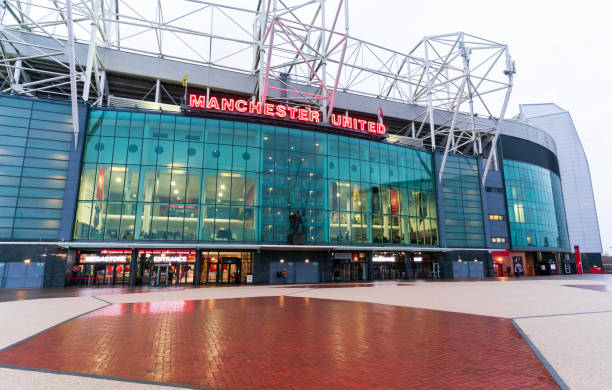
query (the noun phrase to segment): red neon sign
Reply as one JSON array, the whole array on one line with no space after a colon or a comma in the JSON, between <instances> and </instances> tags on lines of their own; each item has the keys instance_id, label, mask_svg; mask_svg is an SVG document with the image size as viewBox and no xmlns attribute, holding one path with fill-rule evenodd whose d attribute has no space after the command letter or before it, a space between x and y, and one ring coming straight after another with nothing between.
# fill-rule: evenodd
<instances>
[{"instance_id":1,"label":"red neon sign","mask_svg":"<svg viewBox=\"0 0 612 390\"><path fill-rule=\"evenodd\" d=\"M321 121L321 111L280 104L254 102L249 100L211 97L206 102L206 95L189 94L189 107L228 112L247 113L253 115L263 115L271 118L288 119L314 124L319 124ZM373 121L351 117L347 115L331 114L330 120L330 124L335 127L373 135L385 135L387 130L384 124Z\"/></svg>"}]
</instances>

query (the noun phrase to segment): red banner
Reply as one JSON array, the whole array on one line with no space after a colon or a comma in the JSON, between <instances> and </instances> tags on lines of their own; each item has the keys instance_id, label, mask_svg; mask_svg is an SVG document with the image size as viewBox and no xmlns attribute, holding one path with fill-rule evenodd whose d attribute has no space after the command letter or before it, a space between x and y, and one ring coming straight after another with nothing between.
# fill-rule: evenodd
<instances>
[{"instance_id":1,"label":"red banner","mask_svg":"<svg viewBox=\"0 0 612 390\"><path fill-rule=\"evenodd\" d=\"M576 264L577 272L579 274L583 274L583 272L580 254L579 246L575 245L574 248Z\"/></svg>"},{"instance_id":2,"label":"red banner","mask_svg":"<svg viewBox=\"0 0 612 390\"><path fill-rule=\"evenodd\" d=\"M397 192L393 189L391 189L390 192L391 212L392 215L394 215L398 214L398 201Z\"/></svg>"}]
</instances>

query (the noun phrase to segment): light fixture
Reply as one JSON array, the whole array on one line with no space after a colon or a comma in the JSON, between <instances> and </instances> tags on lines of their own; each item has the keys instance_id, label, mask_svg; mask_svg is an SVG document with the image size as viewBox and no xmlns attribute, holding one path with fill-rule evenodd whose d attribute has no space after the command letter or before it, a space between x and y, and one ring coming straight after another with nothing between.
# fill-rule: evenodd
<instances>
[{"instance_id":1,"label":"light fixture","mask_svg":"<svg viewBox=\"0 0 612 390\"><path fill-rule=\"evenodd\" d=\"M175 181L171 181L171 186L175 186L176 184L176 182Z\"/></svg>"},{"instance_id":2,"label":"light fixture","mask_svg":"<svg viewBox=\"0 0 612 390\"><path fill-rule=\"evenodd\" d=\"M474 262L478 262L478 259L474 259Z\"/></svg>"},{"instance_id":3,"label":"light fixture","mask_svg":"<svg viewBox=\"0 0 612 390\"><path fill-rule=\"evenodd\" d=\"M280 259L280 262L283 263L284 263L285 260L284 259Z\"/></svg>"},{"instance_id":4,"label":"light fixture","mask_svg":"<svg viewBox=\"0 0 612 390\"><path fill-rule=\"evenodd\" d=\"M225 190L225 185L223 184L221 184L220 187L221 190Z\"/></svg>"},{"instance_id":5,"label":"light fixture","mask_svg":"<svg viewBox=\"0 0 612 390\"><path fill-rule=\"evenodd\" d=\"M219 192L218 196L221 197L223 196L223 193Z\"/></svg>"},{"instance_id":6,"label":"light fixture","mask_svg":"<svg viewBox=\"0 0 612 390\"><path fill-rule=\"evenodd\" d=\"M174 190L173 192L174 194L178 194L180 192L178 190Z\"/></svg>"},{"instance_id":7,"label":"light fixture","mask_svg":"<svg viewBox=\"0 0 612 390\"><path fill-rule=\"evenodd\" d=\"M115 179L117 180L115 181L120 183L121 182L121 178L119 177L118 177Z\"/></svg>"},{"instance_id":8,"label":"light fixture","mask_svg":"<svg viewBox=\"0 0 612 390\"><path fill-rule=\"evenodd\" d=\"M309 259L305 259L305 263L309 263Z\"/></svg>"},{"instance_id":9,"label":"light fixture","mask_svg":"<svg viewBox=\"0 0 612 390\"><path fill-rule=\"evenodd\" d=\"M264 140L266 140L267 142L268 138L267 136L266 136L264 136Z\"/></svg>"},{"instance_id":10,"label":"light fixture","mask_svg":"<svg viewBox=\"0 0 612 390\"><path fill-rule=\"evenodd\" d=\"M29 264L31 261L31 259L27 258L25 260L24 258L24 263Z\"/></svg>"}]
</instances>

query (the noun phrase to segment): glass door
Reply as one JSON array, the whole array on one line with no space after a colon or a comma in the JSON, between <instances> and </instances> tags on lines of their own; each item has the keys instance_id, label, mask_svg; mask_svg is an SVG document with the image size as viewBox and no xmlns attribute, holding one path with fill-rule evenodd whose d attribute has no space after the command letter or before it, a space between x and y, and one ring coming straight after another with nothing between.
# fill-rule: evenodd
<instances>
[{"instance_id":1,"label":"glass door","mask_svg":"<svg viewBox=\"0 0 612 390\"><path fill-rule=\"evenodd\" d=\"M225 283L223 284L229 283L230 277L229 268L230 264L224 263L223 262L220 266L220 271L219 269L220 276L218 282L219 283Z\"/></svg>"},{"instance_id":2,"label":"glass door","mask_svg":"<svg viewBox=\"0 0 612 390\"><path fill-rule=\"evenodd\" d=\"M157 264L152 266L152 270L150 278L151 278L151 286L164 286L168 284L172 276L169 271L169 264Z\"/></svg>"},{"instance_id":3,"label":"glass door","mask_svg":"<svg viewBox=\"0 0 612 390\"><path fill-rule=\"evenodd\" d=\"M237 284L241 283L241 269L240 264L229 264L230 267L229 272L231 279L231 283Z\"/></svg>"},{"instance_id":4,"label":"glass door","mask_svg":"<svg viewBox=\"0 0 612 390\"><path fill-rule=\"evenodd\" d=\"M185 263L181 264L176 264L176 273L175 277L176 281L175 284L191 284L193 281L193 273L194 267L192 263Z\"/></svg>"},{"instance_id":5,"label":"glass door","mask_svg":"<svg viewBox=\"0 0 612 390\"><path fill-rule=\"evenodd\" d=\"M208 269L207 282L210 283L215 283L217 282L218 268L219 263L209 263L208 265Z\"/></svg>"}]
</instances>

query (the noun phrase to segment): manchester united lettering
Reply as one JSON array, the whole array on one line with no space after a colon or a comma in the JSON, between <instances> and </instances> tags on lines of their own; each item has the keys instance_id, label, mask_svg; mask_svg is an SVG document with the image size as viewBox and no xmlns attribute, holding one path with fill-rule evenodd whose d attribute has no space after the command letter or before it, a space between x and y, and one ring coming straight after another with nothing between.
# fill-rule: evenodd
<instances>
[{"instance_id":1,"label":"manchester united lettering","mask_svg":"<svg viewBox=\"0 0 612 390\"><path fill-rule=\"evenodd\" d=\"M209 97L208 101L206 101L206 95L201 95L191 94L189 97L189 107L196 108L227 112L247 113L253 115L261 115L273 118L296 120L302 122L316 124L321 123L322 116L320 111L301 107L279 104L255 102L250 100L226 98ZM339 114L332 114L330 117L330 124L335 127L373 135L385 135L387 131L384 124L372 121Z\"/></svg>"}]
</instances>

